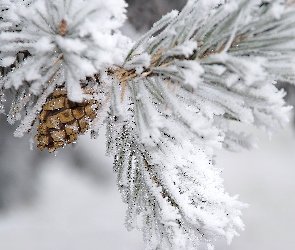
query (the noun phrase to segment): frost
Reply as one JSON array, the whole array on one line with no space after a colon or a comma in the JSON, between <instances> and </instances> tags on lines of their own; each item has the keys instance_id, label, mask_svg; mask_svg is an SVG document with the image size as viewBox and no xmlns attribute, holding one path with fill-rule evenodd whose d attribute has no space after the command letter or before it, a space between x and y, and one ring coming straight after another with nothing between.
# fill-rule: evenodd
<instances>
[{"instance_id":1,"label":"frost","mask_svg":"<svg viewBox=\"0 0 295 250\"><path fill-rule=\"evenodd\" d=\"M75 39L69 38L71 39L65 38L64 38L61 36L57 36L55 39L57 46L62 52L63 50L65 54L68 53L76 53L74 54L80 55L86 52L87 48L88 49L86 44L85 44L81 41L79 39Z\"/></svg>"},{"instance_id":2,"label":"frost","mask_svg":"<svg viewBox=\"0 0 295 250\"><path fill-rule=\"evenodd\" d=\"M50 79L44 77L44 69L58 64L60 69L64 69L65 83L68 89L71 90L70 98L81 101L83 96L81 91L73 92L77 85L76 83L97 72L104 67L113 64L122 53L116 47L120 42L121 34L114 32L122 23L125 17L124 10L125 5L124 1L108 1L107 4L102 1L87 0L87 1L78 0L73 3L69 0L57 1L52 1L38 0L27 6L23 5L17 9L10 9L22 22L23 28L18 32L5 31L0 38L5 45L1 50L1 54L9 53L11 54L26 50L30 52L31 63L36 65L34 69L41 77L43 84ZM37 66L36 61L37 62L47 57L47 60ZM26 43L16 42L26 36ZM14 74L13 80L7 76L7 81L14 81L16 74ZM23 81L22 74L19 74L19 82ZM26 80L35 80L35 78L26 77ZM53 61L53 65L47 63Z\"/></svg>"},{"instance_id":3,"label":"frost","mask_svg":"<svg viewBox=\"0 0 295 250\"><path fill-rule=\"evenodd\" d=\"M124 67L126 70L130 70L135 68L136 70L136 74L140 75L143 71L145 67L146 68L149 67L151 58L147 53L143 53L143 54L136 56L135 56L124 65Z\"/></svg>"},{"instance_id":4,"label":"frost","mask_svg":"<svg viewBox=\"0 0 295 250\"><path fill-rule=\"evenodd\" d=\"M212 71L217 75L219 76L223 75L226 71L226 67L225 67L221 65L214 65L210 66Z\"/></svg>"},{"instance_id":5,"label":"frost","mask_svg":"<svg viewBox=\"0 0 295 250\"><path fill-rule=\"evenodd\" d=\"M197 48L197 42L195 41L186 41L182 44L178 45L172 49L162 54L165 56L172 56L183 55L187 58L191 55L193 54L194 50L198 49Z\"/></svg>"},{"instance_id":6,"label":"frost","mask_svg":"<svg viewBox=\"0 0 295 250\"><path fill-rule=\"evenodd\" d=\"M144 220L142 229L145 233L145 239L149 247L153 246L157 246L163 249L168 247L169 242L173 242L181 249L185 249L188 245L185 239L189 239L195 243L202 237L218 237L218 235L229 235L236 230L231 227L236 224L240 229L243 226L237 218L240 214L237 210L245 205L222 193L221 182L218 176L219 172L213 169L210 165L210 160L205 152L201 149L196 148L189 140L185 140L185 145L178 145L167 137L162 137L158 145L162 151L149 150L149 154L145 149L140 146L141 142L124 121L122 126L124 137L120 137L119 134L113 133L111 140L123 143L129 136L133 139L128 141L130 144L126 147L118 150L126 150L132 154L136 159L134 163L136 167L128 170L125 166L126 163L118 158L117 172L120 177L119 183L121 191L124 193L124 198L126 202L132 202L138 208L133 211L134 207L129 211L127 220L130 228L134 227L133 223L138 215L142 215ZM139 186L129 185L129 178L136 181ZM227 214L230 209L233 213L231 218L227 220ZM198 233L190 227L193 225L198 229ZM179 131L185 139L187 134ZM143 205L148 211L142 210ZM179 228L179 223L181 224L183 229ZM190 158L186 158L189 152ZM148 205L151 201L154 203Z\"/></svg>"},{"instance_id":7,"label":"frost","mask_svg":"<svg viewBox=\"0 0 295 250\"><path fill-rule=\"evenodd\" d=\"M14 63L15 59L15 57L11 56L7 56L9 57L1 58L0 61L0 65L4 67L7 67Z\"/></svg>"},{"instance_id":8,"label":"frost","mask_svg":"<svg viewBox=\"0 0 295 250\"><path fill-rule=\"evenodd\" d=\"M285 7L283 4L278 3L274 3L270 10L271 14L277 19L280 19L281 15L284 13Z\"/></svg>"},{"instance_id":9,"label":"frost","mask_svg":"<svg viewBox=\"0 0 295 250\"><path fill-rule=\"evenodd\" d=\"M119 86L113 84L111 112L108 122L110 129L108 135L108 152L115 156L115 170L118 174L118 184L124 200L129 206L126 223L129 230L138 226L136 222L140 216L143 221L140 227L144 234L147 249L190 249L194 249L199 241L210 242L207 249L214 249L212 244L215 239L224 237L229 243L244 227L241 217L241 209L248 207L237 200L237 196L231 197L224 191L220 177L220 171L212 166L213 149L222 147L230 151L257 148L257 141L253 136L231 130L231 121L257 126L270 132L275 131L288 120L286 112L290 109L284 106L283 93L277 90L273 84L275 77L294 76L285 69L292 67L293 57L288 53L293 50L292 39L286 44L280 36L285 36L286 32L279 29L279 24L273 25L271 30L267 20L260 17L268 11L262 13L259 8L260 0L248 2L240 1L190 1L178 16L170 17L165 16L146 34L131 49L124 63L127 77L119 77ZM269 41L273 38L279 45L269 43L268 47L263 47L259 39ZM289 24L288 14L280 13L287 27L293 30ZM252 23L261 28L256 34ZM227 2L224 6L216 7L222 2ZM264 32L270 33L270 37L264 37ZM283 67L276 68L278 60ZM287 54L286 47L290 49Z\"/></svg>"},{"instance_id":10,"label":"frost","mask_svg":"<svg viewBox=\"0 0 295 250\"><path fill-rule=\"evenodd\" d=\"M179 73L182 74L184 84L189 85L193 88L197 88L199 82L200 83L202 80L201 75L205 72L203 68L198 62L194 61L187 61L189 62L183 61L179 61L175 63L178 68Z\"/></svg>"},{"instance_id":11,"label":"frost","mask_svg":"<svg viewBox=\"0 0 295 250\"><path fill-rule=\"evenodd\" d=\"M14 136L21 136L30 130L34 121L48 102L48 97L56 88L66 90L69 100L80 103L83 99L95 100L95 115L91 127L93 136L97 135L100 127L107 123L107 154L114 157L114 170L117 174L117 183L124 202L128 204L126 223L128 229L138 228L142 230L147 249L173 249L186 250L195 249L200 242L208 243L207 248L212 250L215 239L225 238L229 243L244 227L241 210L247 206L237 200L237 196L230 197L224 189L220 175L221 171L213 165L214 149L220 147L234 152L257 147L257 140L251 135L236 132L231 128L232 121L264 129L269 133L275 132L287 122L290 107L286 107L283 98L285 93L276 89L275 81L295 82L294 64L295 48L294 7L281 0L267 1L258 0L224 1L190 0L181 12L173 11L165 15L145 34L135 44L117 30L125 19L125 2L121 0L104 1L100 0L6 1L1 5L1 32L0 37L1 47L0 112L4 112L5 89L11 89L14 96L8 117L10 123L21 120ZM61 141L60 131L56 131L54 136Z\"/></svg>"},{"instance_id":12,"label":"frost","mask_svg":"<svg viewBox=\"0 0 295 250\"><path fill-rule=\"evenodd\" d=\"M50 94L47 89L53 90L55 86L64 84L68 92L69 100L80 102L87 97L79 84L86 78L115 63L122 63L125 55L126 48L130 47L130 42L117 31L125 19L125 9L126 5L123 0L117 1L113 0L108 2L92 0L79 0L75 1L67 0L56 0L52 1L38 0L36 1L8 1L7 5L1 13L3 20L7 25L1 29L0 40L1 45L0 62L3 67L15 67L1 79L1 85L8 89L13 87L17 90L25 86L26 97L32 94L37 97L31 99L36 101L42 92ZM26 117L15 135L22 135L23 131L29 130L31 123L41 108L40 103L26 103L19 104L16 114L17 119L21 118L21 111L27 104L27 112L31 107L30 118ZM43 104L48 96L42 96ZM52 83L52 88L46 88ZM21 61L18 57L23 54ZM35 109L34 105L39 107ZM16 65L11 65L16 62Z\"/></svg>"}]
</instances>

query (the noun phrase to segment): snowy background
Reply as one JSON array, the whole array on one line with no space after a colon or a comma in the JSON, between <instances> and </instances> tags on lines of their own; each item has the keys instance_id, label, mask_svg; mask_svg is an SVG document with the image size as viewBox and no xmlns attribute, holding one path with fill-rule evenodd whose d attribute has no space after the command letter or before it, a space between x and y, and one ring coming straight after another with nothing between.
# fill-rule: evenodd
<instances>
[{"instance_id":1,"label":"snowy background","mask_svg":"<svg viewBox=\"0 0 295 250\"><path fill-rule=\"evenodd\" d=\"M35 186L35 201L20 204L2 213L0 217L0 249L7 250L77 250L83 249L136 250L143 249L142 237L140 233L135 231L129 232L124 228L125 206L122 202L116 187L115 176L112 172L112 160L104 156L104 140L103 136L97 140L91 140L87 135L82 137L77 146L60 151L57 156L51 155L44 157L38 165L38 171L40 175ZM225 180L225 187L230 194L240 194L240 200L249 203L250 207L244 210L243 219L246 225L246 229L240 236L235 238L230 246L220 243L216 249L243 250L275 250L279 249L292 250L295 244L294 232L295 216L295 184L294 180L295 172L295 135L293 127L289 126L269 140L268 136L262 133L256 133L260 140L260 149L253 151L236 154L223 151L218 152L217 161L218 166L223 168L223 176ZM27 140L27 146L22 145L22 150L15 149L18 155L24 160L38 153L29 151L29 144ZM11 166L17 163L18 167L14 169L20 173L27 174L22 163L14 154L10 157ZM72 154L66 151L79 154L84 157L79 164L72 164ZM89 168L94 162L97 169ZM69 159L64 158L65 153ZM88 164L88 169L83 168Z\"/></svg>"},{"instance_id":2,"label":"snowy background","mask_svg":"<svg viewBox=\"0 0 295 250\"><path fill-rule=\"evenodd\" d=\"M79 250L83 249L134 250L143 250L142 233L135 231L129 232L125 229L124 224L126 205L122 203L116 184L116 176L112 170L112 159L105 157L105 139L103 130L99 139L91 140L89 135L82 136L77 144L60 150L57 155L40 152L35 148L30 152L29 136L23 139L13 138L12 134L15 128L7 124L3 116L0 120L1 131L0 138L1 145L0 152L0 250ZM294 233L295 215L295 130L291 123L278 134L273 135L271 141L265 133L248 128L249 132L254 133L259 139L259 149L236 154L223 151L218 151L216 159L217 167L222 168L225 188L230 195L240 194L239 200L249 204L249 208L243 211L243 220L247 228L240 236L235 238L229 247L223 241L217 244L216 250L261 250L294 249L295 241ZM138 1L130 1L130 24L126 25L123 32L133 37L139 36L133 27L142 31L161 15L168 11L169 0L153 1ZM184 1L170 1L170 7L179 8ZM142 24L139 20L146 20Z\"/></svg>"}]
</instances>

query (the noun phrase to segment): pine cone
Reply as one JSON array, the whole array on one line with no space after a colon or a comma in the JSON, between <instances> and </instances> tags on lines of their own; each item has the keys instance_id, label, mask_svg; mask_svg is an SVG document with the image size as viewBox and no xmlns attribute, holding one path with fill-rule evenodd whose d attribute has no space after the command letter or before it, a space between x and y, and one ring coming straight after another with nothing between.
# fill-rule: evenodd
<instances>
[{"instance_id":1,"label":"pine cone","mask_svg":"<svg viewBox=\"0 0 295 250\"><path fill-rule=\"evenodd\" d=\"M35 140L38 142L37 147L41 150L47 147L49 152L52 152L59 148L71 143L77 140L79 134L85 133L89 128L89 124L96 116L95 109L97 109L98 105L97 101L93 100L85 100L81 103L71 102L67 97L67 93L65 89L57 89L48 97L47 101L43 106L39 116L40 123L37 127L38 134L35 136Z\"/></svg>"}]
</instances>

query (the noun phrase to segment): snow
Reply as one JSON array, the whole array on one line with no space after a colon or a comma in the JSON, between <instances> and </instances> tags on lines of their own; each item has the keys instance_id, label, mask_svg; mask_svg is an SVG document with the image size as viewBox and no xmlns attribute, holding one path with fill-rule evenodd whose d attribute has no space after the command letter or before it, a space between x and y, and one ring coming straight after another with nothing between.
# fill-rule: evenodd
<instances>
[{"instance_id":1,"label":"snow","mask_svg":"<svg viewBox=\"0 0 295 250\"><path fill-rule=\"evenodd\" d=\"M166 52L163 53L164 56L172 56L183 55L187 58L191 55L192 55L195 49L197 49L197 42L195 41L185 41L185 42L179 45L178 45L171 49Z\"/></svg>"},{"instance_id":2,"label":"snow","mask_svg":"<svg viewBox=\"0 0 295 250\"><path fill-rule=\"evenodd\" d=\"M10 66L15 61L15 57L11 56L9 56L5 58L1 58L0 61L0 65L2 65L4 67Z\"/></svg>"},{"instance_id":3,"label":"snow","mask_svg":"<svg viewBox=\"0 0 295 250\"><path fill-rule=\"evenodd\" d=\"M279 19L284 12L285 6L283 4L275 3L271 9L271 12L276 19Z\"/></svg>"},{"instance_id":4,"label":"snow","mask_svg":"<svg viewBox=\"0 0 295 250\"><path fill-rule=\"evenodd\" d=\"M136 70L136 74L139 75L143 72L144 68L145 68L149 67L151 59L150 55L146 54L148 53L144 53L140 55L133 56L130 61L127 62L124 66L125 69L127 70L131 70L135 68Z\"/></svg>"},{"instance_id":5,"label":"snow","mask_svg":"<svg viewBox=\"0 0 295 250\"><path fill-rule=\"evenodd\" d=\"M0 217L0 248L29 250L50 249L143 249L140 233L127 234L123 226L123 218L126 207L120 200L120 196L115 187L115 174L109 178L109 182L98 183L86 178L62 161L61 153L57 157L44 161L42 165L43 172L40 180L39 191L39 198L34 205L22 206ZM254 205L254 210L249 209L245 212L245 224L250 226L250 233L247 238L234 239L241 245L225 246L221 242L216 249L272 249L273 245L279 250L282 242L294 245L292 234L294 202L289 200L294 192L293 177L294 171L290 166L290 172L284 172L286 166L294 161L294 135L290 134L279 136L285 138L274 147L268 148L272 144L263 137L262 146L258 154L246 152L238 155L219 151L217 159L218 166L224 168L224 177L226 181L226 190L233 194L241 193L241 200ZM217 230L229 222L209 217L200 210L197 217L206 220L207 229L210 233L211 227ZM85 136L80 144L94 155L103 150L99 149L95 142L86 140ZM69 95L72 100L77 100L82 96L82 92L69 91ZM238 218L240 214L236 212L233 216L232 223L244 225ZM230 227L225 233L228 239L237 233ZM206 122L200 124L197 118L196 132L205 128ZM292 222L289 227L281 226L282 218ZM176 216L170 209L171 213L162 216L167 220ZM249 70L260 73L254 65L249 63ZM99 164L101 168L111 169L110 162L106 164ZM27 128L22 124L17 134L22 134ZM208 194L222 198L213 192L207 190ZM195 67L201 75L201 68L198 63ZM248 83L252 84L256 80L248 77ZM283 159L289 159L282 168ZM244 111L237 106L238 114ZM261 116L261 121L265 121L268 117ZM274 237L280 245L273 244ZM105 139L99 138L97 142L102 143ZM290 153L291 157L285 157L285 152ZM252 211L251 216L247 217L247 211ZM98 156L97 162L101 162L102 156ZM280 110L274 115L281 117ZM230 205L226 205L225 210L230 210ZM225 103L231 102L227 96ZM232 96L232 104L237 100ZM284 240L285 236L289 236L290 240ZM256 240L267 239L262 243ZM105 59L102 52L100 59ZM284 148L283 153L277 148ZM186 78L192 77L185 73ZM124 93L118 88L118 93ZM269 125L274 123L269 119ZM282 216L282 206L285 212ZM185 118L190 115L182 114ZM150 129L156 130L157 126ZM179 240L177 236L173 240ZM164 202L161 195L160 200ZM160 187L157 193L160 194ZM263 230L264 235L260 236ZM174 106L178 106L175 101ZM28 119L32 119L29 114ZM182 196L180 200L185 200Z\"/></svg>"},{"instance_id":6,"label":"snow","mask_svg":"<svg viewBox=\"0 0 295 250\"><path fill-rule=\"evenodd\" d=\"M18 10L14 5L6 11L8 16L17 15L22 22L23 28L18 32L14 32L14 29L3 31L0 37L1 43L5 45L1 47L0 63L6 65L18 51L29 51L31 55L30 64L36 73L33 77L29 77L22 72L28 66L22 65L7 75L5 87L16 86L16 88L23 84L24 80L34 81L38 75L38 81L33 84L45 85L51 79L52 75L45 75L49 68L59 67L60 71L64 71L65 82L68 89L76 88L78 83L85 78L108 66L123 60L122 55L129 48L123 48L121 44L128 45L126 38L116 31L123 23L126 17L125 12L126 3L122 0L112 0L106 1L89 0L85 1L81 0L72 1L68 0L58 1L60 0L48 1L41 0L34 2L28 6L21 6ZM74 93L69 93L69 98L73 101L81 101L84 93L80 90ZM8 18L3 18L4 23L11 20Z\"/></svg>"}]
</instances>

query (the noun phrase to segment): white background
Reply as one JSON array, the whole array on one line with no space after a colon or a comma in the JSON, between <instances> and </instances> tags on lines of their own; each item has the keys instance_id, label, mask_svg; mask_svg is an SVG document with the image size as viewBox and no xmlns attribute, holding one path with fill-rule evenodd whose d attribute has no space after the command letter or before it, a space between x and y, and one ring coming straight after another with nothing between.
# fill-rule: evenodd
<instances>
[{"instance_id":1,"label":"white background","mask_svg":"<svg viewBox=\"0 0 295 250\"><path fill-rule=\"evenodd\" d=\"M143 246L141 233L136 231L128 232L124 227L124 221L126 205L122 203L116 184L115 175L112 171L112 160L104 156L104 140L103 136L97 140L91 140L88 135L84 135L74 150L79 150L80 147L87 148L88 157L94 157L97 162L97 167L103 169L106 181L100 183L63 163L62 149L57 156L52 156L41 164L42 171L38 186L39 192L35 202L27 205L22 205L0 216L0 249L7 250L105 250L142 250ZM271 141L265 133L254 131L260 140L259 149L252 151L245 151L241 153L217 152L217 166L223 168L222 176L225 180L225 188L231 195L240 194L239 200L247 203L251 206L243 211L243 220L246 225L246 230L242 232L240 237L235 237L230 247L222 242L217 244L216 249L228 250L263 250L294 249L295 241L294 233L295 217L295 134L292 127L288 126L278 134L274 134Z\"/></svg>"}]
</instances>

